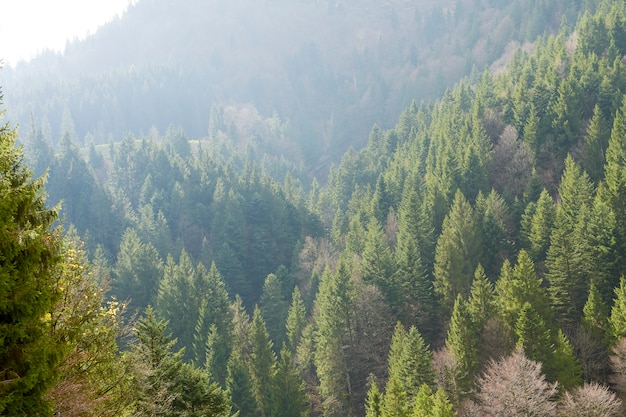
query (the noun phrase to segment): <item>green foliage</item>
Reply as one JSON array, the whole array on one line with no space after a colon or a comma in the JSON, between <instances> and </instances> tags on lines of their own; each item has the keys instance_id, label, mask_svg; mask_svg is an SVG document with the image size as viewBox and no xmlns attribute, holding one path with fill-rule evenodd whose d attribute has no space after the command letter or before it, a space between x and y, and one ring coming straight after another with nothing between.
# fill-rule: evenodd
<instances>
[{"instance_id":1,"label":"green foliage","mask_svg":"<svg viewBox=\"0 0 626 417\"><path fill-rule=\"evenodd\" d=\"M38 415L52 415L52 408L45 399L48 388L54 384L56 366L66 353L67 345L49 336L54 322L50 314L57 299L52 270L60 261L59 255L60 241L57 234L50 229L56 217L56 211L45 206L44 178L32 179L30 170L24 165L21 149L15 149L16 132L6 122L0 128L0 219L0 322L0 413L7 416Z\"/></svg>"},{"instance_id":2,"label":"green foliage","mask_svg":"<svg viewBox=\"0 0 626 417\"><path fill-rule=\"evenodd\" d=\"M482 255L482 249L479 229L475 222L474 210L461 192L457 191L450 212L445 218L441 234L437 242L434 270L434 289L442 298L443 306L447 309L451 309L458 294L464 297L469 296L474 272Z\"/></svg>"},{"instance_id":3,"label":"green foliage","mask_svg":"<svg viewBox=\"0 0 626 417\"><path fill-rule=\"evenodd\" d=\"M459 367L460 379L457 383L462 395L469 392L470 387L478 365L478 354L477 350L478 340L478 332L473 321L468 307L468 303L459 294L455 302L446 339L446 345L454 357Z\"/></svg>"},{"instance_id":4,"label":"green foliage","mask_svg":"<svg viewBox=\"0 0 626 417\"><path fill-rule=\"evenodd\" d=\"M328 404L324 412L325 416L334 416L343 415L349 407L349 392L347 363L343 347L346 340L351 337L353 330L353 313L353 294L352 283L348 266L345 261L341 261L336 272L326 269L322 277L318 295L316 299L316 321L317 325L315 363L320 381L319 386L321 396Z\"/></svg>"}]
</instances>

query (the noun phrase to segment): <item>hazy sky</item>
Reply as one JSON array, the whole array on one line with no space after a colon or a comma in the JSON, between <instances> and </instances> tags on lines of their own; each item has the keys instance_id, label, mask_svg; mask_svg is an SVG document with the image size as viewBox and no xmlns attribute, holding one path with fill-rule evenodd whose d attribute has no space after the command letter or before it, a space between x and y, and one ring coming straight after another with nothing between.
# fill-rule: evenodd
<instances>
[{"instance_id":1,"label":"hazy sky","mask_svg":"<svg viewBox=\"0 0 626 417\"><path fill-rule=\"evenodd\" d=\"M89 33L94 33L98 27L111 20L117 15L121 15L130 2L135 4L136 0L3 0L0 8L2 15L0 19L0 57L6 65L14 65L20 60L28 60L41 51L48 49L59 51L63 50L67 41L76 38L83 38Z\"/></svg>"}]
</instances>

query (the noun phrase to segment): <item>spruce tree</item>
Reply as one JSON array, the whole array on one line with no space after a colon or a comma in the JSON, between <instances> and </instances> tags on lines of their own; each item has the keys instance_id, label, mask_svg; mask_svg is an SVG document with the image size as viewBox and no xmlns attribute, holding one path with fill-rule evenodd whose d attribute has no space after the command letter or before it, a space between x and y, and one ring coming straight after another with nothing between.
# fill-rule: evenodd
<instances>
[{"instance_id":1,"label":"spruce tree","mask_svg":"<svg viewBox=\"0 0 626 417\"><path fill-rule=\"evenodd\" d=\"M469 296L474 272L482 255L480 233L475 221L474 210L461 192L457 191L451 208L443 223L442 231L437 242L434 270L434 289L442 298L442 303L447 312L451 310L458 294L464 297Z\"/></svg>"},{"instance_id":2,"label":"spruce tree","mask_svg":"<svg viewBox=\"0 0 626 417\"><path fill-rule=\"evenodd\" d=\"M295 287L292 296L291 304L288 311L286 323L286 348L293 354L295 354L303 334L307 322L306 313L306 309L298 287Z\"/></svg>"},{"instance_id":3,"label":"spruce tree","mask_svg":"<svg viewBox=\"0 0 626 417\"><path fill-rule=\"evenodd\" d=\"M272 397L272 406L273 410L272 415L276 417L305 417L309 415L309 407L306 394L304 381L297 368L290 351L283 346L277 368L275 379L275 391Z\"/></svg>"},{"instance_id":4,"label":"spruce tree","mask_svg":"<svg viewBox=\"0 0 626 417\"><path fill-rule=\"evenodd\" d=\"M33 179L30 171L23 163L22 150L15 148L17 132L6 123L0 126L0 268L0 414L7 416L37 415L44 416L52 415L51 407L45 399L47 389L55 382L54 368L64 354L64 347L56 345L49 335L52 324L50 313L55 300L51 275L54 267L60 260L59 255L60 240L57 234L51 230L52 223L56 218L56 211L46 207L44 185L45 178ZM0 119L5 114L1 110Z\"/></svg>"},{"instance_id":5,"label":"spruce tree","mask_svg":"<svg viewBox=\"0 0 626 417\"><path fill-rule=\"evenodd\" d=\"M382 417L382 396L375 381L372 379L370 390L369 388L368 392L365 409L365 417Z\"/></svg>"},{"instance_id":6,"label":"spruce tree","mask_svg":"<svg viewBox=\"0 0 626 417\"><path fill-rule=\"evenodd\" d=\"M477 349L478 337L478 333L473 322L467 303L459 293L454 305L447 337L445 343L454 356L459 367L461 377L457 384L460 390L459 395L464 396L469 392L478 364L478 354Z\"/></svg>"},{"instance_id":7,"label":"spruce tree","mask_svg":"<svg viewBox=\"0 0 626 417\"><path fill-rule=\"evenodd\" d=\"M267 331L260 309L257 306L254 311L250 329L252 346L252 353L249 365L253 391L257 405L257 411L260 416L267 417L272 416L272 398L275 388L275 381L277 361L273 348L273 344Z\"/></svg>"},{"instance_id":8,"label":"spruce tree","mask_svg":"<svg viewBox=\"0 0 626 417\"><path fill-rule=\"evenodd\" d=\"M322 399L325 403L324 416L342 416L349 413L350 403L349 368L344 346L353 337L354 307L354 301L353 286L347 261L341 259L336 272L326 269L322 277L318 294L316 300L316 309L317 313L315 317L317 327L316 340L317 348L315 354L315 363L319 380L319 388Z\"/></svg>"}]
</instances>

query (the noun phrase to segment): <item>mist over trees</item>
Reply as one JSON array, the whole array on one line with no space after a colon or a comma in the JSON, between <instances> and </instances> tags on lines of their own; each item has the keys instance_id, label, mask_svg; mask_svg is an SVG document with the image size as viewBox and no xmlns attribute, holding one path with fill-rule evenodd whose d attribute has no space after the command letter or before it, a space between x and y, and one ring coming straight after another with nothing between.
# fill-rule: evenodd
<instances>
[{"instance_id":1,"label":"mist over trees","mask_svg":"<svg viewBox=\"0 0 626 417\"><path fill-rule=\"evenodd\" d=\"M176 111L204 127L198 132L167 114L168 101L116 99L152 122L180 125L120 133L102 123L107 139L79 125L87 120L66 106L59 135L37 114L18 131L7 123L0 132L0 225L0 397L0 412L7 415L136 416L483 416L488 415L615 416L623 414L626 391L626 175L626 5L612 1L561 3L482 2L420 3L419 20L411 2L393 1L384 6L352 2L263 2L256 6L242 0L219 6L226 17L265 7L257 21L246 13L247 32L233 31L231 50L245 40L268 62L280 67L254 30L271 39L301 21L357 21L376 33L372 20L395 28L400 50L414 42L430 46L430 52L417 52L426 65L436 65L435 49L457 45L481 65L502 59L484 70L466 69L434 86L432 102L404 101L397 90L420 78L421 61L408 67L380 64L376 55L358 71L380 71L391 77L386 99L370 95L371 105L395 113L388 125L368 116L366 103L355 109L370 132L362 134L338 114L333 120L355 140L320 134L316 106L303 107L311 116L293 115L278 106L237 97L198 110L193 97ZM137 2L125 17L57 58L50 76L66 78L67 94L95 81L114 92L117 80L127 79L130 92L143 84L150 93L150 73L163 67L140 62L132 71L122 70L131 52L119 50L118 79L104 69L79 88L63 62L79 53L115 60L95 47L109 37L124 36L126 20L168 16L172 23L193 11L158 0ZM305 62L323 66L348 62L352 53L316 44L319 53ZM316 94L285 98L341 104L342 88L325 90L321 77ZM141 44L151 37L177 45L179 32L168 26L132 41ZM265 12L281 17L303 8L311 12L270 31ZM38 63L9 70L11 82L23 82L38 71ZM172 90L185 97L194 80L176 63L182 83ZM232 85L245 90L250 67L232 71ZM347 24L344 39L328 28L313 34L344 40L361 32ZM314 32L305 24L302 33L281 42L296 46ZM214 61L209 51L228 47L204 45L193 59ZM139 111L144 104L162 108L162 117ZM139 61L160 56L147 45ZM509 28L509 37L495 38L500 25ZM337 160L327 170L314 158ZM307 78L310 68L302 64L297 74ZM269 79L259 78L261 87L276 87ZM360 45L368 45L370 32L363 31ZM326 153L352 143L345 153ZM51 87L45 94L52 99L60 93ZM387 32L378 33L379 51ZM477 52L493 46L479 61ZM471 33L467 23L482 23ZM332 70L334 83L344 73ZM448 54L451 69L458 55ZM306 88L302 77L292 85ZM109 102L93 98L110 111ZM225 29L223 24L200 33Z\"/></svg>"}]
</instances>

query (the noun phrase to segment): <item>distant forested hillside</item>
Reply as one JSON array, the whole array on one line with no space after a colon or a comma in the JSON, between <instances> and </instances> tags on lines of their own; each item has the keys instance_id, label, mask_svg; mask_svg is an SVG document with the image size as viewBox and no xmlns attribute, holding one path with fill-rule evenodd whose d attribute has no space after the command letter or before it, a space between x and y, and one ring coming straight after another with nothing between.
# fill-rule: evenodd
<instances>
[{"instance_id":1,"label":"distant forested hillside","mask_svg":"<svg viewBox=\"0 0 626 417\"><path fill-rule=\"evenodd\" d=\"M413 101L397 116L394 127L369 126L364 147L350 147L320 180L311 177L310 165L280 155L281 146L292 146L286 119L260 116L256 106L215 105L210 112L206 136L194 138L181 127L116 137L105 144L81 143L69 120L55 148L41 124L20 130L26 162L38 176L47 172L48 206L58 205L65 234L43 232L53 226L54 211L43 210L43 180L29 181L12 130L0 128L0 187L9 198L0 200L0 245L6 255L0 259L0 328L11 347L0 351L0 395L0 411L20 416L27 407L73 415L184 416L202 415L279 416L613 416L624 415L626 388L626 4L609 0L543 13L545 19L580 12L575 20L562 19L558 30L515 48L497 65L469 74L430 103ZM332 17L350 7L338 1L324 10ZM526 10L548 10L548 3L534 2ZM491 9L513 11L512 6L491 2ZM26 319L9 323L6 317L19 312ZM527 32L533 18L522 19Z\"/></svg>"},{"instance_id":2,"label":"distant forested hillside","mask_svg":"<svg viewBox=\"0 0 626 417\"><path fill-rule=\"evenodd\" d=\"M116 142L129 131L137 135L148 134L153 127L163 134L170 125L182 127L192 139L206 136L211 108L254 109L245 122L254 125L257 112L264 119L276 115L287 124L285 144L274 151L303 161L320 176L351 144L361 148L371 126L392 127L400 111L413 101L429 100L440 96L446 88L472 72L479 73L504 54L544 33L555 33L561 25L571 26L586 2L544 1L489 1L485 0L435 1L257 1L140 0L119 19L108 24L86 40L69 44L63 55L44 54L32 62L2 71L8 115L24 129L32 123L43 126L48 141L57 146L66 131L80 144Z\"/></svg>"}]
</instances>

